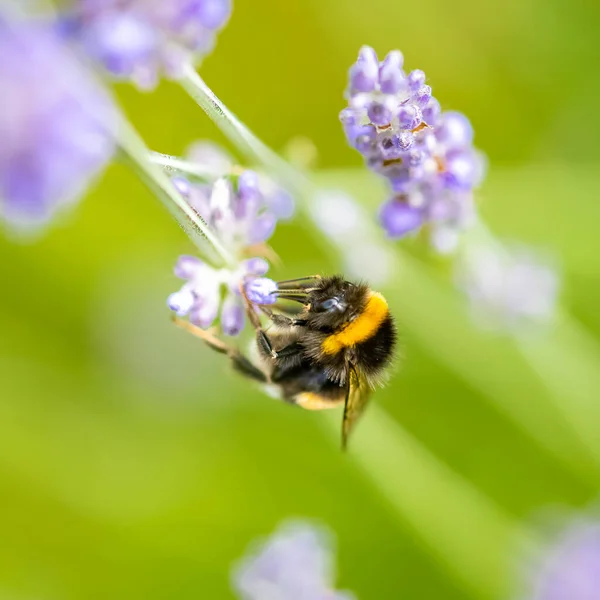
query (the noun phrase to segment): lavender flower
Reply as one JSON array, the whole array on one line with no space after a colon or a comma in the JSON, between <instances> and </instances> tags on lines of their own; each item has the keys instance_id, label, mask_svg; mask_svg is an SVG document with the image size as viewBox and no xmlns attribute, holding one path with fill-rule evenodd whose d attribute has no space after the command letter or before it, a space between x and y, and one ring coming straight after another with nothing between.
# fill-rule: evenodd
<instances>
[{"instance_id":1,"label":"lavender flower","mask_svg":"<svg viewBox=\"0 0 600 600\"><path fill-rule=\"evenodd\" d=\"M167 76L175 78L180 76L186 64L198 61L212 50L217 32L224 27L231 14L231 0L77 0L75 8L66 21L65 31L79 39L89 54L101 63L114 76L133 80L142 88L149 89L156 85L160 72L164 71Z\"/></svg>"},{"instance_id":2,"label":"lavender flower","mask_svg":"<svg viewBox=\"0 0 600 600\"><path fill-rule=\"evenodd\" d=\"M208 184L193 184L181 177L174 178L175 185L198 213L239 261L236 268L216 269L191 256L181 256L175 268L175 275L187 281L180 290L169 297L168 306L180 316L188 315L191 322L203 328L209 328L220 314L220 324L224 334L234 336L243 330L245 319L245 309L240 286L246 286L247 298L257 304L272 304L276 298L272 293L277 285L270 279L262 278L268 270L268 263L262 258L243 259L250 251L266 250L264 243L273 232L276 222L274 214L267 208L259 188L257 175L252 171L246 170L240 174L235 192L230 181L225 178L218 179L211 188Z\"/></svg>"},{"instance_id":3,"label":"lavender flower","mask_svg":"<svg viewBox=\"0 0 600 600\"><path fill-rule=\"evenodd\" d=\"M241 170L235 163L232 157L218 145L210 141L200 140L191 144L186 153L186 159L192 165L196 165L211 173L212 177L207 175L205 184L194 183L197 196L207 196L210 192L210 186L217 178L235 174L239 176L240 193L252 196L259 205L261 209L269 213L277 220L288 220L294 215L295 209L294 199L289 192L281 187L265 174L260 172Z\"/></svg>"},{"instance_id":4,"label":"lavender flower","mask_svg":"<svg viewBox=\"0 0 600 600\"><path fill-rule=\"evenodd\" d=\"M470 249L458 264L456 276L458 284L468 297L473 314L477 321L489 328L507 328L513 330L521 330L528 325L545 323L551 319L555 310L559 288L559 278L555 269L549 264L543 262L531 250L521 247L494 248L477 246Z\"/></svg>"},{"instance_id":5,"label":"lavender flower","mask_svg":"<svg viewBox=\"0 0 600 600\"><path fill-rule=\"evenodd\" d=\"M331 543L326 532L309 524L299 522L283 524L272 537L246 556L234 571L233 578L234 589L242 600L350 600L354 597L347 592L338 592L332 589L334 575L333 571Z\"/></svg>"},{"instance_id":6,"label":"lavender flower","mask_svg":"<svg viewBox=\"0 0 600 600\"><path fill-rule=\"evenodd\" d=\"M110 99L51 31L38 24L7 21L0 15L0 88L2 92L0 119L0 217L18 229L40 226L62 208L75 202L85 190L91 179L103 169L111 157L114 147L111 132L114 114Z\"/></svg>"},{"instance_id":7,"label":"lavender flower","mask_svg":"<svg viewBox=\"0 0 600 600\"><path fill-rule=\"evenodd\" d=\"M206 222L214 229L221 240L226 246L235 252L240 252L245 248L263 243L269 239L274 232L277 219L267 206L258 188L258 179L255 172L247 170L239 176L236 193L232 188L231 182L224 178L218 179L211 188L206 185L190 185L188 198L191 205Z\"/></svg>"},{"instance_id":8,"label":"lavender flower","mask_svg":"<svg viewBox=\"0 0 600 600\"><path fill-rule=\"evenodd\" d=\"M191 323L203 328L209 328L220 314L221 328L226 335L235 336L241 332L245 323L245 308L241 294L240 286L245 280L252 281L252 276L257 277L264 275L268 269L268 264L263 259L257 258L242 261L237 269L215 269L194 256L180 256L174 270L175 274L186 282L179 291L169 295L168 306L179 316L188 316ZM252 300L258 302L268 296L267 290L254 290ZM223 288L225 292L225 299L221 300Z\"/></svg>"},{"instance_id":9,"label":"lavender flower","mask_svg":"<svg viewBox=\"0 0 600 600\"><path fill-rule=\"evenodd\" d=\"M445 252L453 249L458 238L457 233L471 222L474 214L472 192L482 179L483 161L472 145L473 131L467 119L459 113L451 112L442 113L439 103L432 95L423 71L416 70L406 73L403 69L403 55L398 51L391 51L380 64L374 49L366 46L361 49L357 62L350 69L347 106L340 115L349 144L360 152L369 168L387 179L392 189L391 197L380 210L380 223L390 238L399 238L417 230L426 223L432 224L432 244L438 251Z\"/></svg>"},{"instance_id":10,"label":"lavender flower","mask_svg":"<svg viewBox=\"0 0 600 600\"><path fill-rule=\"evenodd\" d=\"M545 557L533 578L531 590L527 600L600 600L600 522L582 521L574 524L567 529L553 547L549 548Z\"/></svg>"}]
</instances>

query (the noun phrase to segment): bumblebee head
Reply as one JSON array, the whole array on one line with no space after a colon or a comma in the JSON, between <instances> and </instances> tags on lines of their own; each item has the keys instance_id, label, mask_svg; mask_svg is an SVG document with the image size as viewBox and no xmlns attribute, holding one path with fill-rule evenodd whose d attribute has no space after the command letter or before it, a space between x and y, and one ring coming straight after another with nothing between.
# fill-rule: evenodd
<instances>
[{"instance_id":1,"label":"bumblebee head","mask_svg":"<svg viewBox=\"0 0 600 600\"><path fill-rule=\"evenodd\" d=\"M297 287L292 290L285 290L286 285L279 284L279 298L298 301L305 305L302 317L310 328L334 333L356 319L363 311L369 298L370 290L366 284L357 284L347 281L341 275L322 278L313 278L301 287Z\"/></svg>"}]
</instances>

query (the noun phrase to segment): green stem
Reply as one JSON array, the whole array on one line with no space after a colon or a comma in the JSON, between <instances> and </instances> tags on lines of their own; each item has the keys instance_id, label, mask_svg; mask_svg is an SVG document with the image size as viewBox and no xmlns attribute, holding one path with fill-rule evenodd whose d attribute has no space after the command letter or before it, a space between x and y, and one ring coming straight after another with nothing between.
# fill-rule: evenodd
<instances>
[{"instance_id":1,"label":"green stem","mask_svg":"<svg viewBox=\"0 0 600 600\"><path fill-rule=\"evenodd\" d=\"M204 257L213 262L223 264L231 268L235 267L236 263L233 257L201 218L182 197L173 185L170 179L159 166L154 164L150 152L139 135L126 119L122 118L120 123L118 144L120 149L142 181L150 188L163 203L194 242Z\"/></svg>"},{"instance_id":2,"label":"green stem","mask_svg":"<svg viewBox=\"0 0 600 600\"><path fill-rule=\"evenodd\" d=\"M178 157L156 152L151 152L150 157L153 163L161 167L166 172L171 174L184 173L188 176L204 180L205 179L214 180L226 174L222 172L218 172L213 169L198 163L192 163Z\"/></svg>"},{"instance_id":3,"label":"green stem","mask_svg":"<svg viewBox=\"0 0 600 600\"><path fill-rule=\"evenodd\" d=\"M188 65L179 83L184 89L204 111L207 115L222 131L249 163L255 163L263 165L277 178L279 182L297 195L304 196L315 190L312 182L302 173L293 167L265 144L244 125L221 101L206 84L196 71L192 65Z\"/></svg>"}]
</instances>

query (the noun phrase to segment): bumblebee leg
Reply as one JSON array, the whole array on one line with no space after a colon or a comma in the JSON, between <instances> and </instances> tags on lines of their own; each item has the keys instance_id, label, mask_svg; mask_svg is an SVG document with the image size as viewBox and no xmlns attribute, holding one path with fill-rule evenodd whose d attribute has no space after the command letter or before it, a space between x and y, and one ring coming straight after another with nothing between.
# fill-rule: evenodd
<instances>
[{"instance_id":1,"label":"bumblebee leg","mask_svg":"<svg viewBox=\"0 0 600 600\"><path fill-rule=\"evenodd\" d=\"M302 319L296 319L277 313L275 313L270 309L265 306L261 305L260 304L259 308L275 325L280 326L294 326L305 325L306 321Z\"/></svg>"},{"instance_id":2,"label":"bumblebee leg","mask_svg":"<svg viewBox=\"0 0 600 600\"><path fill-rule=\"evenodd\" d=\"M265 353L273 358L277 358L277 353L274 351L270 341L263 328L259 317L254 308L254 306L248 299L243 282L240 286L240 291L244 300L247 315L250 322L256 331L257 335L257 343L259 344L259 348Z\"/></svg>"},{"instance_id":3,"label":"bumblebee leg","mask_svg":"<svg viewBox=\"0 0 600 600\"><path fill-rule=\"evenodd\" d=\"M227 355L230 359L235 370L250 378L263 383L268 380L267 376L248 359L234 347L229 346L217 337L209 330L205 330L192 324L187 321L174 316L173 319L174 324L201 339L212 349L219 353Z\"/></svg>"}]
</instances>

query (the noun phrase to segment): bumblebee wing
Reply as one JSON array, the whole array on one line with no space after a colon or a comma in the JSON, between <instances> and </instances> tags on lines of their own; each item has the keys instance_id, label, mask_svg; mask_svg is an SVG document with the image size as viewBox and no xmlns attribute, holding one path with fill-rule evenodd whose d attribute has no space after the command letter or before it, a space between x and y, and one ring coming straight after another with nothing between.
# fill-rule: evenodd
<instances>
[{"instance_id":1,"label":"bumblebee wing","mask_svg":"<svg viewBox=\"0 0 600 600\"><path fill-rule=\"evenodd\" d=\"M362 414L369 401L370 393L370 388L365 378L361 377L353 367L349 367L349 371L348 384L346 393L345 405L342 426L342 449L346 449L348 438L357 421Z\"/></svg>"}]
</instances>

